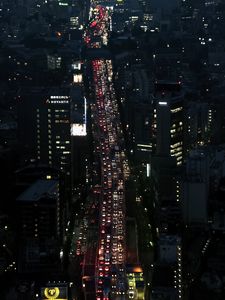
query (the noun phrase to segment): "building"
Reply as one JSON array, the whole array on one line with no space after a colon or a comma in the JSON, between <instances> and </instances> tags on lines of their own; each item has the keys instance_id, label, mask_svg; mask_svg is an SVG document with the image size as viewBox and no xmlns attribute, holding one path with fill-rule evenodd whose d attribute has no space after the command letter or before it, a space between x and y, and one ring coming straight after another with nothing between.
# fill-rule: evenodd
<instances>
[{"instance_id":1,"label":"building","mask_svg":"<svg viewBox=\"0 0 225 300\"><path fill-rule=\"evenodd\" d=\"M51 166L57 167L68 175L71 173L70 167L71 163L71 153L70 130L70 97L68 93L64 93L60 90L61 91L52 90L54 91L49 91L49 93L40 107L36 108L37 132L37 159L43 162L47 163ZM46 148L46 144L48 145Z\"/></svg>"},{"instance_id":2,"label":"building","mask_svg":"<svg viewBox=\"0 0 225 300\"><path fill-rule=\"evenodd\" d=\"M181 85L180 83L173 83L161 81L156 83L155 88L155 105L154 114L153 129L155 129L156 151L156 155L160 156L175 157L176 159L176 163L178 166L182 164L183 160L183 114L184 96Z\"/></svg>"},{"instance_id":3,"label":"building","mask_svg":"<svg viewBox=\"0 0 225 300\"><path fill-rule=\"evenodd\" d=\"M158 10L163 10L164 12L171 13L174 9L178 8L179 4L179 1L177 0L173 0L169 1L165 0L161 0L155 1L157 0L152 0L151 3L153 9Z\"/></svg>"},{"instance_id":4,"label":"building","mask_svg":"<svg viewBox=\"0 0 225 300\"><path fill-rule=\"evenodd\" d=\"M169 235L163 234L159 236L158 245L158 259L154 267L153 272L152 286L151 299L156 300L162 299L175 300L182 299L183 290L182 277L182 259L181 238L177 235Z\"/></svg>"},{"instance_id":5,"label":"building","mask_svg":"<svg viewBox=\"0 0 225 300\"><path fill-rule=\"evenodd\" d=\"M53 55L48 54L50 55L47 55L47 65L49 70L53 70L60 69L62 66L62 57L56 54L51 54Z\"/></svg>"},{"instance_id":6,"label":"building","mask_svg":"<svg viewBox=\"0 0 225 300\"><path fill-rule=\"evenodd\" d=\"M142 300L145 299L145 286L142 267L139 267L141 266L137 264L133 264L131 265L127 264L126 268L128 287L128 291L129 299L138 299Z\"/></svg>"},{"instance_id":7,"label":"building","mask_svg":"<svg viewBox=\"0 0 225 300\"><path fill-rule=\"evenodd\" d=\"M66 88L52 88L47 89L40 87L36 88L32 87L21 91L21 100L18 105L19 142L20 142L28 153L26 158L33 158L52 167L58 168L68 176L71 174L71 150L70 127L70 99L69 90Z\"/></svg>"},{"instance_id":8,"label":"building","mask_svg":"<svg viewBox=\"0 0 225 300\"><path fill-rule=\"evenodd\" d=\"M28 160L33 159L42 164L59 171L65 190L64 200L65 218L69 213L69 209L71 198L71 186L72 168L75 168L72 164L71 135L71 104L70 89L61 87L45 88L41 87L33 88L26 88L21 90L21 97L18 106L18 115L19 141L24 151L24 160Z\"/></svg>"},{"instance_id":9,"label":"building","mask_svg":"<svg viewBox=\"0 0 225 300\"><path fill-rule=\"evenodd\" d=\"M199 102L189 101L185 110L184 131L185 131L184 138L184 151L187 153L192 149L200 145L205 145L209 142L210 136L211 113L210 113L208 104Z\"/></svg>"},{"instance_id":10,"label":"building","mask_svg":"<svg viewBox=\"0 0 225 300\"><path fill-rule=\"evenodd\" d=\"M84 90L83 73L81 61L77 61L72 64L73 85L70 91L71 103L71 135L72 159L72 165L74 166L72 169L72 184L73 186L77 184L84 183L88 182L88 164L89 142L87 132L88 134L88 101L84 95Z\"/></svg>"},{"instance_id":11,"label":"building","mask_svg":"<svg viewBox=\"0 0 225 300\"><path fill-rule=\"evenodd\" d=\"M187 160L186 167L185 179L181 182L181 202L183 219L183 223L194 226L206 226L208 221L208 205L209 183L209 156L204 151L198 150L192 150Z\"/></svg>"},{"instance_id":12,"label":"building","mask_svg":"<svg viewBox=\"0 0 225 300\"><path fill-rule=\"evenodd\" d=\"M55 180L49 180L39 180L34 183L17 198L17 205L20 212L20 221L22 225L20 233L22 238L38 238L38 239L54 237L60 237L60 207L59 186L59 182Z\"/></svg>"},{"instance_id":13,"label":"building","mask_svg":"<svg viewBox=\"0 0 225 300\"><path fill-rule=\"evenodd\" d=\"M49 270L49 271L58 270L60 269L60 248L62 241L63 218L62 203L60 199L59 181L45 179L47 180L38 180L22 193L16 200L18 215L18 242L19 246L18 261L18 272L25 274L30 273L34 274Z\"/></svg>"}]
</instances>

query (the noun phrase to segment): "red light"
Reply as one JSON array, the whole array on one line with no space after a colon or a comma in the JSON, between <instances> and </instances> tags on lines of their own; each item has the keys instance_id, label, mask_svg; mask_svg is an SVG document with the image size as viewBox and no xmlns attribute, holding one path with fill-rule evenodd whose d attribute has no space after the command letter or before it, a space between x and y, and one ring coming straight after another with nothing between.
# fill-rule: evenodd
<instances>
[{"instance_id":1,"label":"red light","mask_svg":"<svg viewBox=\"0 0 225 300\"><path fill-rule=\"evenodd\" d=\"M97 24L96 20L95 22L94 20L90 25L90 27L95 27Z\"/></svg>"}]
</instances>

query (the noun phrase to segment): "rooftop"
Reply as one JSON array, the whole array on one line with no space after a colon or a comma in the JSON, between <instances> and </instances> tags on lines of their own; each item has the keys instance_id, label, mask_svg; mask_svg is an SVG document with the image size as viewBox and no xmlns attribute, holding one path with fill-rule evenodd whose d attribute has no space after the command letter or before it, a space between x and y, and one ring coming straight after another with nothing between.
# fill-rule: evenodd
<instances>
[{"instance_id":1,"label":"rooftop","mask_svg":"<svg viewBox=\"0 0 225 300\"><path fill-rule=\"evenodd\" d=\"M159 239L159 244L162 245L180 245L181 241L180 237L176 235L168 235L162 234Z\"/></svg>"},{"instance_id":2,"label":"rooftop","mask_svg":"<svg viewBox=\"0 0 225 300\"><path fill-rule=\"evenodd\" d=\"M17 201L34 201L32 202L38 201L43 197L50 197L56 194L57 190L58 181L54 180L38 180L22 193L17 199Z\"/></svg>"}]
</instances>

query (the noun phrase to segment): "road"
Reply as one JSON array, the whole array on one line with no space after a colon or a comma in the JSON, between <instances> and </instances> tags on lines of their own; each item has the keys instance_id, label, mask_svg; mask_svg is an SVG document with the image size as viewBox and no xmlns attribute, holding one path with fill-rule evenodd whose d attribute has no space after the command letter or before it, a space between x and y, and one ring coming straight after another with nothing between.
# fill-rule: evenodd
<instances>
[{"instance_id":1,"label":"road","mask_svg":"<svg viewBox=\"0 0 225 300\"><path fill-rule=\"evenodd\" d=\"M100 58L91 61L91 66L93 77L93 86L95 102L92 106L93 136L97 161L100 162L101 181L100 185L99 208L99 221L98 242L95 263L95 280L96 300L121 299L126 299L127 288L126 269L126 233L125 182L129 175L129 168L127 160L125 156L124 142L118 109L117 101L112 80L113 74L112 61ZM88 48L100 48L104 45L107 45L110 25L110 11L106 8L99 5L92 7L90 13L90 21L84 35L84 42Z\"/></svg>"}]
</instances>

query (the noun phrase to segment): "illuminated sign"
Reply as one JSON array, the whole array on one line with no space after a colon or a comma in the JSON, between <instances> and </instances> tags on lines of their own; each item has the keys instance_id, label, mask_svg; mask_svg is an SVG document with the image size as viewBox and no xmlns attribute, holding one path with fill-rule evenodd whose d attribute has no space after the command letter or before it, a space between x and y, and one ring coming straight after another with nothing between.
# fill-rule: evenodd
<instances>
[{"instance_id":1,"label":"illuminated sign","mask_svg":"<svg viewBox=\"0 0 225 300\"><path fill-rule=\"evenodd\" d=\"M69 99L69 96L65 96L59 95L61 96L50 96L51 99Z\"/></svg>"},{"instance_id":2,"label":"illuminated sign","mask_svg":"<svg viewBox=\"0 0 225 300\"><path fill-rule=\"evenodd\" d=\"M81 62L78 61L78 62L73 63L72 65L72 69L77 70L81 70Z\"/></svg>"},{"instance_id":3,"label":"illuminated sign","mask_svg":"<svg viewBox=\"0 0 225 300\"><path fill-rule=\"evenodd\" d=\"M149 163L148 162L146 167L147 177L150 177L151 169L151 167Z\"/></svg>"},{"instance_id":4,"label":"illuminated sign","mask_svg":"<svg viewBox=\"0 0 225 300\"><path fill-rule=\"evenodd\" d=\"M68 104L69 102L70 97L68 96L63 96L59 95L61 96L50 96L50 99L48 99L47 98L46 103L55 104Z\"/></svg>"},{"instance_id":5,"label":"illuminated sign","mask_svg":"<svg viewBox=\"0 0 225 300\"><path fill-rule=\"evenodd\" d=\"M162 106L165 106L169 103L162 101L160 101L158 104Z\"/></svg>"},{"instance_id":6,"label":"illuminated sign","mask_svg":"<svg viewBox=\"0 0 225 300\"><path fill-rule=\"evenodd\" d=\"M47 299L57 299L60 293L60 292L59 288L55 287L53 288L45 288L44 290L44 294Z\"/></svg>"},{"instance_id":7,"label":"illuminated sign","mask_svg":"<svg viewBox=\"0 0 225 300\"><path fill-rule=\"evenodd\" d=\"M46 103L57 104L68 104L69 102L69 100L49 100L51 101L47 100Z\"/></svg>"},{"instance_id":8,"label":"illuminated sign","mask_svg":"<svg viewBox=\"0 0 225 300\"><path fill-rule=\"evenodd\" d=\"M74 74L73 77L73 82L76 83L82 83L83 80L82 75L83 74Z\"/></svg>"},{"instance_id":9,"label":"illuminated sign","mask_svg":"<svg viewBox=\"0 0 225 300\"><path fill-rule=\"evenodd\" d=\"M86 124L71 124L71 135L74 136L86 136L87 134L86 128Z\"/></svg>"},{"instance_id":10,"label":"illuminated sign","mask_svg":"<svg viewBox=\"0 0 225 300\"><path fill-rule=\"evenodd\" d=\"M59 2L59 5L62 6L68 6L68 3L66 2Z\"/></svg>"},{"instance_id":11,"label":"illuminated sign","mask_svg":"<svg viewBox=\"0 0 225 300\"><path fill-rule=\"evenodd\" d=\"M52 287L46 287L41 289L41 292L42 300L55 300L53 299L62 300L68 300L67 292L67 288L66 286L58 287L50 286Z\"/></svg>"}]
</instances>

